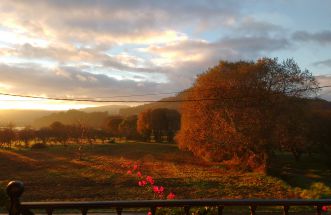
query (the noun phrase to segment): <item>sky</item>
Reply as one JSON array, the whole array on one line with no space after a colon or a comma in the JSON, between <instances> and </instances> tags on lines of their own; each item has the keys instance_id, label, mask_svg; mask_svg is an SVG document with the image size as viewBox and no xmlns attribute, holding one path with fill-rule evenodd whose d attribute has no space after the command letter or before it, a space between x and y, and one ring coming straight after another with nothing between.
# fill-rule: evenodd
<instances>
[{"instance_id":1,"label":"sky","mask_svg":"<svg viewBox=\"0 0 331 215\"><path fill-rule=\"evenodd\" d=\"M327 0L205 0L149 0L115 1L109 0L81 1L65 0L1 0L0 8L0 93L59 98L83 98L125 100L156 100L191 86L197 76L216 64L221 60L256 60L262 57L277 57L280 61L292 57L302 69L307 69L314 74L321 85L331 85L331 1ZM61 110L108 104L113 103L98 103L55 101L0 95L0 109L38 109ZM331 101L331 88L320 91L320 97ZM135 95L130 97L119 96Z\"/></svg>"}]
</instances>

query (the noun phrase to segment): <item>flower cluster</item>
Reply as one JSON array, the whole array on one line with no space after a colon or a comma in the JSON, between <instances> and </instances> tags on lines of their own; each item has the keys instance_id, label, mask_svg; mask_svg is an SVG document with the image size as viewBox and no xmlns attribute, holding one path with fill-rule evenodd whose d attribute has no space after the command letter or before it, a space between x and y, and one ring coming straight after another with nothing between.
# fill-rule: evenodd
<instances>
[{"instance_id":1,"label":"flower cluster","mask_svg":"<svg viewBox=\"0 0 331 215\"><path fill-rule=\"evenodd\" d=\"M328 211L328 207L330 206L322 206L322 211L327 212Z\"/></svg>"},{"instance_id":2,"label":"flower cluster","mask_svg":"<svg viewBox=\"0 0 331 215\"><path fill-rule=\"evenodd\" d=\"M152 176L143 176L142 172L140 170L140 164L137 162L132 165L132 163L129 163L125 165L121 165L124 167L128 167L127 173L128 175L137 176L135 177L139 180L138 181L137 183L139 187L143 187L147 189L147 190L151 190L154 194L154 198L163 199L165 195L165 188L162 186L156 186L155 183L154 178L153 180ZM170 192L166 197L166 199L173 200L171 199L175 199L176 195L174 193Z\"/></svg>"}]
</instances>

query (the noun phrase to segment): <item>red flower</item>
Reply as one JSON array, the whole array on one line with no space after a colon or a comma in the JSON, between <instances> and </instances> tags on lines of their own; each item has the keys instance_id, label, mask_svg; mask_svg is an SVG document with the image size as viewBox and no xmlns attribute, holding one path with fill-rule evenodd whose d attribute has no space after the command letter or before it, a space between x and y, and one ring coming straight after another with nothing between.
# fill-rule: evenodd
<instances>
[{"instance_id":1,"label":"red flower","mask_svg":"<svg viewBox=\"0 0 331 215\"><path fill-rule=\"evenodd\" d=\"M133 167L133 170L137 170L138 169L138 165L136 163Z\"/></svg>"},{"instance_id":2,"label":"red flower","mask_svg":"<svg viewBox=\"0 0 331 215\"><path fill-rule=\"evenodd\" d=\"M140 186L144 186L148 183L144 180L140 181L138 181L138 185Z\"/></svg>"},{"instance_id":3,"label":"red flower","mask_svg":"<svg viewBox=\"0 0 331 215\"><path fill-rule=\"evenodd\" d=\"M143 176L142 175L140 171L138 172L137 173L138 178L139 177Z\"/></svg>"},{"instance_id":4,"label":"red flower","mask_svg":"<svg viewBox=\"0 0 331 215\"><path fill-rule=\"evenodd\" d=\"M151 211L150 211L146 214L148 215L152 215Z\"/></svg>"},{"instance_id":5,"label":"red flower","mask_svg":"<svg viewBox=\"0 0 331 215\"><path fill-rule=\"evenodd\" d=\"M159 190L158 186L153 186L153 190L156 194L157 192L158 194Z\"/></svg>"},{"instance_id":6,"label":"red flower","mask_svg":"<svg viewBox=\"0 0 331 215\"><path fill-rule=\"evenodd\" d=\"M328 209L328 207L327 206L323 206L322 209L322 211L327 211Z\"/></svg>"},{"instance_id":7,"label":"red flower","mask_svg":"<svg viewBox=\"0 0 331 215\"><path fill-rule=\"evenodd\" d=\"M167 199L171 200L175 198L175 194L171 192L167 195Z\"/></svg>"},{"instance_id":8,"label":"red flower","mask_svg":"<svg viewBox=\"0 0 331 215\"><path fill-rule=\"evenodd\" d=\"M164 187L163 186L157 187L159 186L153 186L153 191L158 194L160 194L164 191Z\"/></svg>"},{"instance_id":9,"label":"red flower","mask_svg":"<svg viewBox=\"0 0 331 215\"><path fill-rule=\"evenodd\" d=\"M154 181L152 177L151 176L147 176L146 179L152 186L154 183Z\"/></svg>"},{"instance_id":10,"label":"red flower","mask_svg":"<svg viewBox=\"0 0 331 215\"><path fill-rule=\"evenodd\" d=\"M132 175L132 171L130 169L129 171L128 169L127 174Z\"/></svg>"}]
</instances>

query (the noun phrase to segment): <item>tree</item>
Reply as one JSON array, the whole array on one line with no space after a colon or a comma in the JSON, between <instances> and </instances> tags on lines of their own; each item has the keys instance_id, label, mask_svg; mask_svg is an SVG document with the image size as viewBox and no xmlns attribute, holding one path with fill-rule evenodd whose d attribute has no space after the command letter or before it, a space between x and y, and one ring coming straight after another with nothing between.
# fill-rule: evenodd
<instances>
[{"instance_id":1,"label":"tree","mask_svg":"<svg viewBox=\"0 0 331 215\"><path fill-rule=\"evenodd\" d=\"M0 141L1 145L7 145L7 147L11 148L12 144L16 137L16 133L14 129L14 125L10 123L9 124L0 130Z\"/></svg>"},{"instance_id":2,"label":"tree","mask_svg":"<svg viewBox=\"0 0 331 215\"><path fill-rule=\"evenodd\" d=\"M139 113L137 121L137 132L141 135L143 139L148 140L150 136L152 131L151 120L151 109L148 109L144 111Z\"/></svg>"},{"instance_id":3,"label":"tree","mask_svg":"<svg viewBox=\"0 0 331 215\"><path fill-rule=\"evenodd\" d=\"M111 116L106 120L106 124L105 127L108 132L109 130L110 135L113 136L118 136L119 134L119 126L120 124L123 120L124 119L120 116Z\"/></svg>"},{"instance_id":4,"label":"tree","mask_svg":"<svg viewBox=\"0 0 331 215\"><path fill-rule=\"evenodd\" d=\"M266 168L274 154L274 150L278 147L277 138L273 138L275 128L278 124L278 117L283 113L296 111L289 108L301 98L309 96L315 92L318 85L311 73L306 70L301 70L295 62L291 59L279 63L277 59L264 58L254 62L241 61L232 63L223 61L199 76L191 89L185 91L186 99L197 100L197 102L183 102L181 111L182 115L181 129L176 137L180 148L191 151L197 156L210 160L220 161L230 159L237 159L250 168Z\"/></svg>"},{"instance_id":5,"label":"tree","mask_svg":"<svg viewBox=\"0 0 331 215\"><path fill-rule=\"evenodd\" d=\"M18 132L18 134L19 140L23 141L25 145L25 147L29 147L29 142L34 139L35 133L33 129L32 130L30 126L26 126L26 127Z\"/></svg>"},{"instance_id":6,"label":"tree","mask_svg":"<svg viewBox=\"0 0 331 215\"><path fill-rule=\"evenodd\" d=\"M65 125L60 122L56 121L57 122L53 122L50 126L51 132L52 132L52 136L54 139L55 140L59 142L63 145L66 145L69 139L69 128Z\"/></svg>"},{"instance_id":7,"label":"tree","mask_svg":"<svg viewBox=\"0 0 331 215\"><path fill-rule=\"evenodd\" d=\"M172 139L175 133L179 129L180 125L180 115L178 111L165 108L158 108L153 110L149 109L147 110L142 112L138 115L137 128L138 133L142 135L145 139L148 139L152 133L154 134L156 141L161 141L161 136L167 134L165 135L169 135L168 138Z\"/></svg>"},{"instance_id":8,"label":"tree","mask_svg":"<svg viewBox=\"0 0 331 215\"><path fill-rule=\"evenodd\" d=\"M119 125L119 131L122 136L124 136L129 139L135 139L138 137L137 128L137 122L138 118L137 115L133 115L125 118Z\"/></svg>"}]
</instances>

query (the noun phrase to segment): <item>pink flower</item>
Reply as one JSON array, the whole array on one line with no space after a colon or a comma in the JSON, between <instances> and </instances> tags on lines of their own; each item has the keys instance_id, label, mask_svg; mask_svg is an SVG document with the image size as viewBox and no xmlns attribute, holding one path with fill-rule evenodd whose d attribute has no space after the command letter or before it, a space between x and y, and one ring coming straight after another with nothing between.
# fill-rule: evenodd
<instances>
[{"instance_id":1,"label":"pink flower","mask_svg":"<svg viewBox=\"0 0 331 215\"><path fill-rule=\"evenodd\" d=\"M322 209L322 211L327 211L328 209L328 207L327 206L323 206Z\"/></svg>"},{"instance_id":2,"label":"pink flower","mask_svg":"<svg viewBox=\"0 0 331 215\"><path fill-rule=\"evenodd\" d=\"M151 176L147 176L146 179L152 186L154 183L154 181L152 177Z\"/></svg>"},{"instance_id":3,"label":"pink flower","mask_svg":"<svg viewBox=\"0 0 331 215\"><path fill-rule=\"evenodd\" d=\"M157 187L159 186L153 186L153 191L158 194L160 194L164 191L164 187L163 186Z\"/></svg>"},{"instance_id":4,"label":"pink flower","mask_svg":"<svg viewBox=\"0 0 331 215\"><path fill-rule=\"evenodd\" d=\"M171 192L167 195L167 199L171 200L175 198L175 194Z\"/></svg>"},{"instance_id":5,"label":"pink flower","mask_svg":"<svg viewBox=\"0 0 331 215\"><path fill-rule=\"evenodd\" d=\"M148 183L144 180L140 181L138 183L139 186L144 186Z\"/></svg>"},{"instance_id":6,"label":"pink flower","mask_svg":"<svg viewBox=\"0 0 331 215\"><path fill-rule=\"evenodd\" d=\"M140 171L138 173L137 171L137 176L140 177L142 177L142 175Z\"/></svg>"},{"instance_id":7,"label":"pink flower","mask_svg":"<svg viewBox=\"0 0 331 215\"><path fill-rule=\"evenodd\" d=\"M151 211L150 211L146 214L148 215L152 215Z\"/></svg>"},{"instance_id":8,"label":"pink flower","mask_svg":"<svg viewBox=\"0 0 331 215\"><path fill-rule=\"evenodd\" d=\"M138 165L136 163L133 167L133 170L137 170L138 169Z\"/></svg>"},{"instance_id":9,"label":"pink flower","mask_svg":"<svg viewBox=\"0 0 331 215\"><path fill-rule=\"evenodd\" d=\"M132 171L130 169L129 171L128 169L127 174L132 175Z\"/></svg>"},{"instance_id":10,"label":"pink flower","mask_svg":"<svg viewBox=\"0 0 331 215\"><path fill-rule=\"evenodd\" d=\"M158 193L159 189L158 186L153 186L153 191L156 193Z\"/></svg>"}]
</instances>

